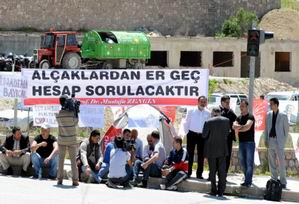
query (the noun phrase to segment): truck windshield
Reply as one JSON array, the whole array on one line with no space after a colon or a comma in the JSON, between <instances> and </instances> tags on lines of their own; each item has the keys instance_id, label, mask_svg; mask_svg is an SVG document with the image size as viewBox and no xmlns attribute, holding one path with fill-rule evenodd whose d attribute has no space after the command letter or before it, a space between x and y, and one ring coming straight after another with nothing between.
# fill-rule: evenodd
<instances>
[{"instance_id":1,"label":"truck windshield","mask_svg":"<svg viewBox=\"0 0 299 204\"><path fill-rule=\"evenodd\" d=\"M52 34L47 34L41 37L41 48L53 48L54 44L54 35Z\"/></svg>"}]
</instances>

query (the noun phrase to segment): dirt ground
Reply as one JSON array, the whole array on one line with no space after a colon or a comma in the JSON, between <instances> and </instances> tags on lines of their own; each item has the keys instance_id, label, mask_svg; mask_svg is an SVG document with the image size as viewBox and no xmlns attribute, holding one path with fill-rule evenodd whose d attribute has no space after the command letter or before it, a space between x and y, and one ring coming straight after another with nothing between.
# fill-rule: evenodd
<instances>
[{"instance_id":1,"label":"dirt ground","mask_svg":"<svg viewBox=\"0 0 299 204\"><path fill-rule=\"evenodd\" d=\"M262 30L274 32L274 38L278 39L289 40L299 40L299 12L294 10L288 9L275 9L266 14L262 19L259 25Z\"/></svg>"}]
</instances>

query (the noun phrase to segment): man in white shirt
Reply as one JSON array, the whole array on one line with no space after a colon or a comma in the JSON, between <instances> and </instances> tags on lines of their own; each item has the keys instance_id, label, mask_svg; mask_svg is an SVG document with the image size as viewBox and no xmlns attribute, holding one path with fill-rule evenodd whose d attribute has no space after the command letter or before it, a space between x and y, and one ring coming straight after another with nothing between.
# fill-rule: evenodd
<instances>
[{"instance_id":1,"label":"man in white shirt","mask_svg":"<svg viewBox=\"0 0 299 204\"><path fill-rule=\"evenodd\" d=\"M110 153L110 162L108 178L107 186L110 187L114 188L118 185L122 185L124 187L132 187L129 183L131 171L132 164L132 160L131 155L128 151L124 151L123 146L124 148L124 138L120 137L116 137L114 141L115 143L116 148L112 149ZM129 164L129 168L125 167Z\"/></svg>"},{"instance_id":2,"label":"man in white shirt","mask_svg":"<svg viewBox=\"0 0 299 204\"><path fill-rule=\"evenodd\" d=\"M199 179L203 179L202 175L203 171L204 161L203 151L204 149L204 140L202 137L202 133L204 124L211 116L211 115L210 111L206 109L207 99L205 96L200 96L198 99L198 105L197 107L193 109L188 111L186 118L186 122L184 127L187 134L187 149L189 156L189 161L188 176L190 177L192 173L192 169L194 158L194 154L195 146L197 146L197 154L198 158L197 160L198 164L197 168L196 177Z\"/></svg>"}]
</instances>

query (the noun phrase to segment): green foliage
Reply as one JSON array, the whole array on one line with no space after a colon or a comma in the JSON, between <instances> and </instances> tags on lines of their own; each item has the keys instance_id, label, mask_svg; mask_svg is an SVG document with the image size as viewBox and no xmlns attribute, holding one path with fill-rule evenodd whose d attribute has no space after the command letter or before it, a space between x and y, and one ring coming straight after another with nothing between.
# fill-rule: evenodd
<instances>
[{"instance_id":1,"label":"green foliage","mask_svg":"<svg viewBox=\"0 0 299 204\"><path fill-rule=\"evenodd\" d=\"M240 9L239 9L235 16L233 16L226 20L223 24L220 31L217 34L216 32L216 37L241 37L248 32L246 31L251 28L253 22L258 22L258 19L255 13L253 12L247 11L242 8Z\"/></svg>"},{"instance_id":2,"label":"green foliage","mask_svg":"<svg viewBox=\"0 0 299 204\"><path fill-rule=\"evenodd\" d=\"M216 89L218 85L217 82L218 81L214 79L210 79L209 81L209 85L208 96L209 96L214 92L215 92Z\"/></svg>"},{"instance_id":3,"label":"green foliage","mask_svg":"<svg viewBox=\"0 0 299 204\"><path fill-rule=\"evenodd\" d=\"M299 11L299 2L296 0L281 0L281 8L287 8L292 9L294 10Z\"/></svg>"}]
</instances>

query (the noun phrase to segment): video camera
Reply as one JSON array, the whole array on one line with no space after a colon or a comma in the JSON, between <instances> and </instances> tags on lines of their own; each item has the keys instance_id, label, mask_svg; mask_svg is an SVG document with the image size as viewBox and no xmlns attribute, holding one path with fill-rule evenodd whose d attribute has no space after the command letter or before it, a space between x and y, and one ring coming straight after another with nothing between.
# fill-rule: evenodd
<instances>
[{"instance_id":1,"label":"video camera","mask_svg":"<svg viewBox=\"0 0 299 204\"><path fill-rule=\"evenodd\" d=\"M129 151L136 150L135 141L131 140L124 140L124 138L122 137L115 137L114 143L115 141L115 145L117 148L121 148L124 151Z\"/></svg>"},{"instance_id":2,"label":"video camera","mask_svg":"<svg viewBox=\"0 0 299 204\"><path fill-rule=\"evenodd\" d=\"M81 104L79 100L75 99L75 95L74 94L70 97L72 98L66 98L65 102L62 106L62 110L66 110L69 111L74 112L75 117L78 118L78 115L80 111L80 104Z\"/></svg>"}]
</instances>

